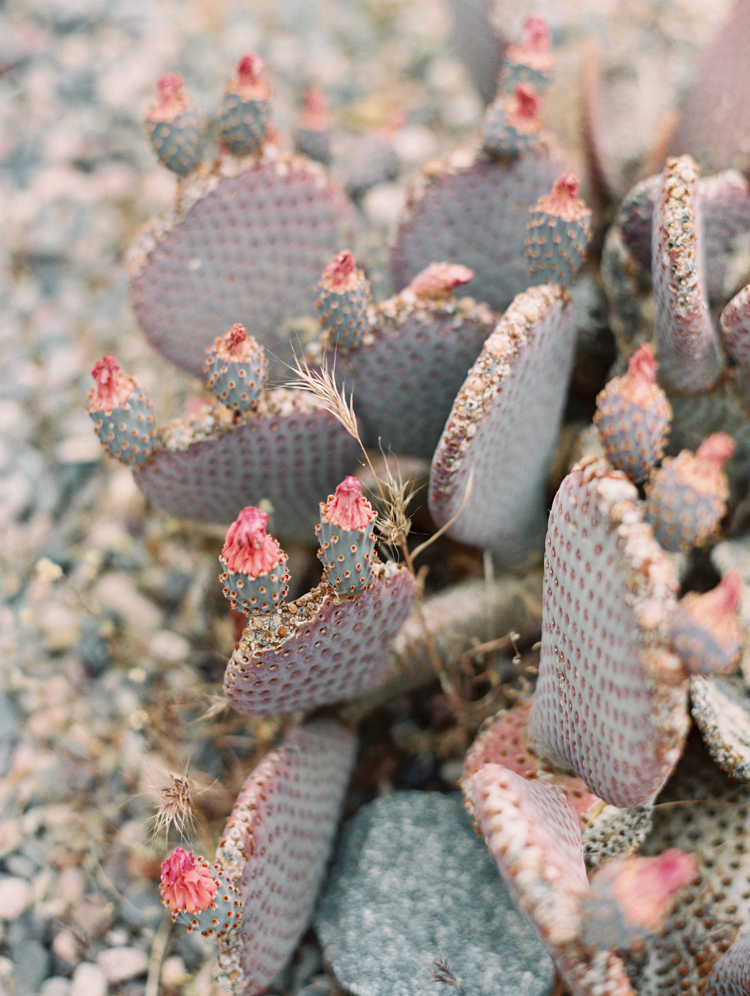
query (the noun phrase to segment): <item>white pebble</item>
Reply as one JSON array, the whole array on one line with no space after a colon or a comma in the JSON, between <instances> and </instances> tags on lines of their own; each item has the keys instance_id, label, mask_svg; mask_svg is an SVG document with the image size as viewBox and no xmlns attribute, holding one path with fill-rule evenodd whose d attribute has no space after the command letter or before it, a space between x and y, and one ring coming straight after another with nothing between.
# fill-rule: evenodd
<instances>
[{"instance_id":1,"label":"white pebble","mask_svg":"<svg viewBox=\"0 0 750 996\"><path fill-rule=\"evenodd\" d=\"M107 977L99 965L87 962L83 962L77 966L73 974L71 985L68 996L106 996L107 990Z\"/></svg>"},{"instance_id":2,"label":"white pebble","mask_svg":"<svg viewBox=\"0 0 750 996\"><path fill-rule=\"evenodd\" d=\"M148 965L148 958L145 952L138 948L128 947L118 947L102 951L97 957L97 962L104 972L108 982L118 982L138 976L146 972Z\"/></svg>"},{"instance_id":3,"label":"white pebble","mask_svg":"<svg viewBox=\"0 0 750 996\"><path fill-rule=\"evenodd\" d=\"M20 916L31 904L33 899L31 886L25 879L18 877L7 877L0 879L0 919L11 921Z\"/></svg>"}]
</instances>

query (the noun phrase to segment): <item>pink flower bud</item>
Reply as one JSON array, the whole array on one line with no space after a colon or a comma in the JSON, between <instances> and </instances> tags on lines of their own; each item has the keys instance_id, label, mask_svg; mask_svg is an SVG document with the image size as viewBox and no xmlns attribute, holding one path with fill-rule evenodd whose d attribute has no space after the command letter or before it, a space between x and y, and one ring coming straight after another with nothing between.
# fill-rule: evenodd
<instances>
[{"instance_id":1,"label":"pink flower bud","mask_svg":"<svg viewBox=\"0 0 750 996\"><path fill-rule=\"evenodd\" d=\"M326 290L338 293L342 293L355 289L359 282L359 275L353 255L349 250L343 250L327 265L323 273L321 284Z\"/></svg>"},{"instance_id":2,"label":"pink flower bud","mask_svg":"<svg viewBox=\"0 0 750 996\"><path fill-rule=\"evenodd\" d=\"M162 901L174 914L183 912L192 913L201 912L212 905L218 886L208 863L181 848L176 848L164 862L161 867L161 885L160 889Z\"/></svg>"},{"instance_id":3,"label":"pink flower bud","mask_svg":"<svg viewBox=\"0 0 750 996\"><path fill-rule=\"evenodd\" d=\"M469 282L474 276L474 271L460 264L432 263L412 280L409 288L417 297L434 298L440 298L449 296L453 289Z\"/></svg>"},{"instance_id":4,"label":"pink flower bud","mask_svg":"<svg viewBox=\"0 0 750 996\"><path fill-rule=\"evenodd\" d=\"M112 355L106 355L92 367L91 373L97 386L88 393L89 410L93 411L110 412L114 409L126 403L131 397L136 387L134 380L126 375Z\"/></svg>"},{"instance_id":5,"label":"pink flower bud","mask_svg":"<svg viewBox=\"0 0 750 996\"><path fill-rule=\"evenodd\" d=\"M221 552L221 559L225 565L227 571L256 578L269 573L273 568L284 560L285 555L277 541L266 534L268 515L257 507L249 506L242 510L236 520L229 528L224 546Z\"/></svg>"},{"instance_id":6,"label":"pink flower bud","mask_svg":"<svg viewBox=\"0 0 750 996\"><path fill-rule=\"evenodd\" d=\"M361 482L353 476L349 476L337 487L334 495L330 496L322 510L322 518L324 522L328 522L347 530L361 529L369 525L376 519L376 515L370 503L362 494Z\"/></svg>"}]
</instances>

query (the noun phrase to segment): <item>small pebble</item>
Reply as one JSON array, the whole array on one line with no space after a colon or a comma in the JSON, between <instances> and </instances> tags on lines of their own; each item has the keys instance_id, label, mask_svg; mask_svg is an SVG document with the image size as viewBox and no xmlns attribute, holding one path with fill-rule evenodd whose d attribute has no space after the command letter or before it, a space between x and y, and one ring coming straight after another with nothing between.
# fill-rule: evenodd
<instances>
[{"instance_id":1,"label":"small pebble","mask_svg":"<svg viewBox=\"0 0 750 996\"><path fill-rule=\"evenodd\" d=\"M106 996L107 990L107 979L105 973L99 965L88 962L83 962L77 966L73 974L68 996Z\"/></svg>"},{"instance_id":2,"label":"small pebble","mask_svg":"<svg viewBox=\"0 0 750 996\"><path fill-rule=\"evenodd\" d=\"M18 877L6 877L0 879L0 920L13 921L18 917L31 905L33 898L31 886L26 880Z\"/></svg>"},{"instance_id":3,"label":"small pebble","mask_svg":"<svg viewBox=\"0 0 750 996\"><path fill-rule=\"evenodd\" d=\"M119 982L145 974L148 967L148 957L145 952L138 948L130 947L118 947L102 951L97 957L97 961L109 982Z\"/></svg>"},{"instance_id":4,"label":"small pebble","mask_svg":"<svg viewBox=\"0 0 750 996\"><path fill-rule=\"evenodd\" d=\"M39 991L39 996L70 996L71 988L71 981L61 976L53 976L44 981Z\"/></svg>"}]
</instances>

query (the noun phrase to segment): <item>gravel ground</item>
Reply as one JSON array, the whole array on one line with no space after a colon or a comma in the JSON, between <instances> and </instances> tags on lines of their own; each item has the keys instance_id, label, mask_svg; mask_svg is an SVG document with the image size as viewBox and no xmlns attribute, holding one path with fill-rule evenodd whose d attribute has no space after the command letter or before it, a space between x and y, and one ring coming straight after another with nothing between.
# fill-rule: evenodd
<instances>
[{"instance_id":1,"label":"gravel ground","mask_svg":"<svg viewBox=\"0 0 750 996\"><path fill-rule=\"evenodd\" d=\"M383 122L393 108L408 107L408 121L397 142L405 174L472 134L482 108L463 68L446 45L451 21L442 0L282 0L257 0L251 5L164 0L12 0L0 5L0 216L5 237L0 248L0 641L0 996L204 995L211 992L210 944L173 927L158 900L158 871L166 846L149 831L161 787L188 768L195 785L206 854L212 847L241 782L278 733L275 722L249 724L212 708L233 636L216 582L220 531L172 521L147 508L129 473L104 459L83 406L90 366L103 353L112 351L151 393L162 420L178 412L194 385L153 358L129 311L124 253L141 224L170 203L175 181L153 161L140 124L158 76L178 70L205 111L215 99L237 55L252 48L264 54L278 99L277 121L283 130L292 126L306 84L323 85L349 134L337 150L344 156L356 133ZM330 992L315 943L309 939L278 983L278 992ZM403 182L376 189L366 203L372 218L387 226L404 196ZM587 29L558 29L574 54ZM683 51L688 51L708 22L695 14ZM725 5L713 4L708 21Z\"/></svg>"}]
</instances>

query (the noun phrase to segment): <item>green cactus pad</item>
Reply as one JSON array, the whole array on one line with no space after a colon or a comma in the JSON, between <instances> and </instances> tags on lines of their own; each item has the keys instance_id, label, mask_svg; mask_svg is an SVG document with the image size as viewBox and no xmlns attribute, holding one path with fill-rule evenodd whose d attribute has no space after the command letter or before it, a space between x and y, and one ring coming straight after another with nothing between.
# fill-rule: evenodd
<instances>
[{"instance_id":1,"label":"green cactus pad","mask_svg":"<svg viewBox=\"0 0 750 996\"><path fill-rule=\"evenodd\" d=\"M267 378L268 362L264 350L252 336L247 336L243 326L235 324L225 336L219 336L206 352L204 364L204 375L207 387L224 405L236 412L248 411L256 406Z\"/></svg>"},{"instance_id":2,"label":"green cactus pad","mask_svg":"<svg viewBox=\"0 0 750 996\"><path fill-rule=\"evenodd\" d=\"M491 550L504 562L517 565L532 556L543 536L546 517L546 483L549 461L557 435L566 394L573 353L574 327L568 297L560 287L536 287L517 297L490 336L455 401L432 463L429 499L430 511L440 527L457 515L447 534L460 541Z\"/></svg>"},{"instance_id":3,"label":"green cactus pad","mask_svg":"<svg viewBox=\"0 0 750 996\"><path fill-rule=\"evenodd\" d=\"M257 410L247 414L242 422L228 421L215 407L190 423L176 423L161 432L167 447L156 449L147 465L140 467L135 475L137 485L156 506L176 517L224 523L230 523L247 503L271 502L273 532L283 538L312 543L315 525L318 520L320 495L330 493L342 478L354 468L360 451L357 443L329 413L312 406L306 396L281 389L266 394Z\"/></svg>"},{"instance_id":4,"label":"green cactus pad","mask_svg":"<svg viewBox=\"0 0 750 996\"><path fill-rule=\"evenodd\" d=\"M156 418L154 410L144 390L136 385L128 401L110 411L89 410L97 436L109 455L127 465L140 466L148 460L152 453L156 442Z\"/></svg>"},{"instance_id":5,"label":"green cactus pad","mask_svg":"<svg viewBox=\"0 0 750 996\"><path fill-rule=\"evenodd\" d=\"M644 521L635 486L603 460L583 461L565 478L553 501L545 547L544 615L539 676L529 724L531 744L553 763L576 772L593 792L612 805L630 808L650 802L661 788L679 758L687 728L687 674L679 658L671 650L671 623L677 585L674 568Z\"/></svg>"},{"instance_id":6,"label":"green cactus pad","mask_svg":"<svg viewBox=\"0 0 750 996\"><path fill-rule=\"evenodd\" d=\"M246 156L260 152L266 137L271 114L271 100L243 100L239 94L229 92L224 97L217 118L217 136L220 143L232 154L238 156Z\"/></svg>"},{"instance_id":7,"label":"green cactus pad","mask_svg":"<svg viewBox=\"0 0 750 996\"><path fill-rule=\"evenodd\" d=\"M340 984L359 996L423 996L434 991L479 996L547 996L553 979L553 966L515 906L483 844L474 833L458 796L429 792L397 792L365 805L345 826L333 860L333 866L313 919L325 956Z\"/></svg>"},{"instance_id":8,"label":"green cactus pad","mask_svg":"<svg viewBox=\"0 0 750 996\"><path fill-rule=\"evenodd\" d=\"M327 343L331 348L345 352L360 346L370 327L372 302L369 283L363 272L357 268L352 253L344 249L328 264L316 289L318 293L316 307Z\"/></svg>"},{"instance_id":9,"label":"green cactus pad","mask_svg":"<svg viewBox=\"0 0 750 996\"><path fill-rule=\"evenodd\" d=\"M203 156L203 145L202 124L199 114L193 110L186 110L171 121L159 121L147 122L148 135L152 148L160 163L180 177L185 177L201 163Z\"/></svg>"},{"instance_id":10,"label":"green cactus pad","mask_svg":"<svg viewBox=\"0 0 750 996\"><path fill-rule=\"evenodd\" d=\"M282 327L287 318L314 313L315 285L323 269L342 244L351 243L353 214L344 197L329 184L321 168L298 157L269 157L238 168L226 160L217 173L194 182L183 193L177 209L153 224L140 238L131 253L131 299L136 316L151 344L178 366L200 376L207 348L236 321L246 326L267 350L273 378L285 370L281 361L293 362L292 349Z\"/></svg>"},{"instance_id":11,"label":"green cactus pad","mask_svg":"<svg viewBox=\"0 0 750 996\"><path fill-rule=\"evenodd\" d=\"M476 276L460 291L498 311L506 309L514 297L528 287L528 274L524 256L529 207L551 188L554 180L567 169L561 155L544 144L517 159L508 162L485 156L477 150L461 150L425 175L420 186L411 194L397 230L391 256L391 272L394 288L401 289L429 264L437 260L466 265Z\"/></svg>"},{"instance_id":12,"label":"green cactus pad","mask_svg":"<svg viewBox=\"0 0 750 996\"><path fill-rule=\"evenodd\" d=\"M389 645L408 615L416 594L416 579L403 567L389 563L375 568L372 582L366 590L354 596L337 596L333 588L324 582L307 595L283 606L279 613L251 618L225 672L224 690L232 706L244 715L273 716L311 708L364 694L381 683L390 666Z\"/></svg>"},{"instance_id":13,"label":"green cactus pad","mask_svg":"<svg viewBox=\"0 0 750 996\"><path fill-rule=\"evenodd\" d=\"M236 996L264 992L293 953L309 922L331 849L344 796L356 753L356 737L335 722L317 722L294 729L254 770L243 785L216 851L217 863L238 886L242 900L242 921L240 927L219 940L216 980L219 988Z\"/></svg>"},{"instance_id":14,"label":"green cactus pad","mask_svg":"<svg viewBox=\"0 0 750 996\"><path fill-rule=\"evenodd\" d=\"M347 354L328 355L329 367L335 367L336 381L353 396L357 414L364 424L364 438L367 445L381 448L387 453L405 454L430 459L440 438L452 405L468 371L496 323L496 316L486 307L466 298L455 298L451 292L433 297L416 295L410 287L375 308L370 332L359 349Z\"/></svg>"}]
</instances>

